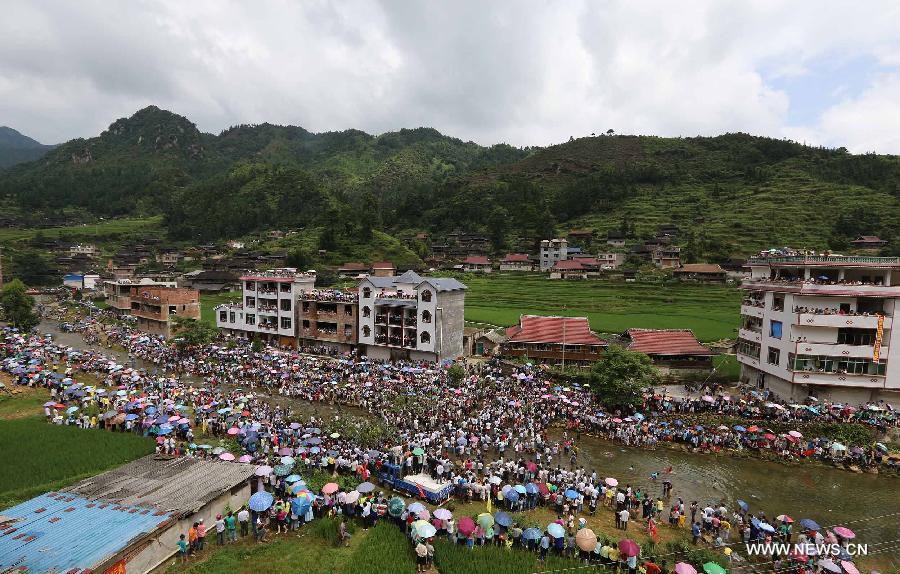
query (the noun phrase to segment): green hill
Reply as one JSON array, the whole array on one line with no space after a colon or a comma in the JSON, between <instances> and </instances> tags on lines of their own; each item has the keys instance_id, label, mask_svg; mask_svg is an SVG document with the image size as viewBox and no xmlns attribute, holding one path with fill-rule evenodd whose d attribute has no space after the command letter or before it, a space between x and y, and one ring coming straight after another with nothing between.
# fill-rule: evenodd
<instances>
[{"instance_id":1,"label":"green hill","mask_svg":"<svg viewBox=\"0 0 900 574\"><path fill-rule=\"evenodd\" d=\"M787 141L737 134L698 138L668 138L605 135L578 139L545 148L518 149L504 144L486 147L446 136L430 128L406 129L376 136L355 130L315 134L297 126L238 125L217 135L201 133L188 119L152 106L115 122L98 137L68 141L35 161L14 166L0 174L0 204L9 215L0 224L28 227L92 222L99 218L164 216L164 225L173 240L217 240L278 228L306 229L307 244L314 237L320 248L344 244L353 254L377 233L410 238L415 231L428 231L436 238L455 229L481 233L490 238L497 254L509 249L533 249L537 240L576 228L626 231L634 241L653 235L660 225L676 225L688 259L721 260L775 245L843 249L856 234L873 234L889 240L893 251L900 242L900 161L896 156L852 155L841 149L814 148Z\"/></svg>"},{"instance_id":2,"label":"green hill","mask_svg":"<svg viewBox=\"0 0 900 574\"><path fill-rule=\"evenodd\" d=\"M0 126L0 170L21 163L32 161L38 159L51 150L55 146L42 144L31 138L22 134L15 129L5 126Z\"/></svg>"}]
</instances>

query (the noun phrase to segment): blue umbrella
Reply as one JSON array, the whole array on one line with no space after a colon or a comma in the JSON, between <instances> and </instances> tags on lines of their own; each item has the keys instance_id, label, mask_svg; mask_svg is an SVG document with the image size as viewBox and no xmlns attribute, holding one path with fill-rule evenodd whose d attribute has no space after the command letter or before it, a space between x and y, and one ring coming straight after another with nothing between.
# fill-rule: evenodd
<instances>
[{"instance_id":1,"label":"blue umbrella","mask_svg":"<svg viewBox=\"0 0 900 574\"><path fill-rule=\"evenodd\" d=\"M530 484L525 485L526 493L529 494L536 494L540 491L537 485L533 483L528 483Z\"/></svg>"},{"instance_id":2,"label":"blue umbrella","mask_svg":"<svg viewBox=\"0 0 900 574\"><path fill-rule=\"evenodd\" d=\"M522 537L527 540L539 540L542 534L540 530L532 527L527 529L522 532Z\"/></svg>"},{"instance_id":3,"label":"blue umbrella","mask_svg":"<svg viewBox=\"0 0 900 574\"><path fill-rule=\"evenodd\" d=\"M495 514L494 518L496 523L504 527L508 527L512 524L512 520L511 516L506 513L502 511L500 511Z\"/></svg>"},{"instance_id":4,"label":"blue umbrella","mask_svg":"<svg viewBox=\"0 0 900 574\"><path fill-rule=\"evenodd\" d=\"M744 432L746 432L746 428L740 425L735 425L733 428L735 431L743 433Z\"/></svg>"},{"instance_id":5,"label":"blue umbrella","mask_svg":"<svg viewBox=\"0 0 900 574\"><path fill-rule=\"evenodd\" d=\"M737 500L737 503L740 508L744 511L748 511L749 507L749 506L745 501L741 500Z\"/></svg>"},{"instance_id":6,"label":"blue umbrella","mask_svg":"<svg viewBox=\"0 0 900 574\"><path fill-rule=\"evenodd\" d=\"M572 489L567 489L564 494L566 498L571 499L573 500L578 498L579 494L578 492Z\"/></svg>"},{"instance_id":7,"label":"blue umbrella","mask_svg":"<svg viewBox=\"0 0 900 574\"><path fill-rule=\"evenodd\" d=\"M293 474L286 477L285 480L286 483L291 484L302 480L301 476L296 474Z\"/></svg>"},{"instance_id":8,"label":"blue umbrella","mask_svg":"<svg viewBox=\"0 0 900 574\"><path fill-rule=\"evenodd\" d=\"M65 411L69 414L71 414L79 410L77 406L71 406Z\"/></svg>"},{"instance_id":9,"label":"blue umbrella","mask_svg":"<svg viewBox=\"0 0 900 574\"><path fill-rule=\"evenodd\" d=\"M801 526L807 529L816 531L821 530L821 526L815 521L809 518L805 518L800 521Z\"/></svg>"},{"instance_id":10,"label":"blue umbrella","mask_svg":"<svg viewBox=\"0 0 900 574\"><path fill-rule=\"evenodd\" d=\"M273 495L265 491L259 491L251 496L249 502L249 509L258 512L263 512L269 509L272 505L274 501Z\"/></svg>"},{"instance_id":11,"label":"blue umbrella","mask_svg":"<svg viewBox=\"0 0 900 574\"><path fill-rule=\"evenodd\" d=\"M415 502L409 506L407 510L412 514L416 515L426 508L425 506L419 502Z\"/></svg>"},{"instance_id":12,"label":"blue umbrella","mask_svg":"<svg viewBox=\"0 0 900 574\"><path fill-rule=\"evenodd\" d=\"M679 419L674 422L675 426L679 427L683 426L683 422Z\"/></svg>"},{"instance_id":13,"label":"blue umbrella","mask_svg":"<svg viewBox=\"0 0 900 574\"><path fill-rule=\"evenodd\" d=\"M511 489L504 495L506 499L512 502L516 502L520 499L520 495L516 490L512 489Z\"/></svg>"},{"instance_id":14,"label":"blue umbrella","mask_svg":"<svg viewBox=\"0 0 900 574\"><path fill-rule=\"evenodd\" d=\"M309 499L294 498L291 502L291 513L296 516L304 516L310 508L311 504Z\"/></svg>"},{"instance_id":15,"label":"blue umbrella","mask_svg":"<svg viewBox=\"0 0 900 574\"><path fill-rule=\"evenodd\" d=\"M698 425L694 428L698 431L702 431L701 432L705 429L704 428L702 425Z\"/></svg>"},{"instance_id":16,"label":"blue umbrella","mask_svg":"<svg viewBox=\"0 0 900 574\"><path fill-rule=\"evenodd\" d=\"M560 538L564 536L565 530L562 525L555 522L548 525L547 531L550 536L554 538Z\"/></svg>"},{"instance_id":17,"label":"blue umbrella","mask_svg":"<svg viewBox=\"0 0 900 574\"><path fill-rule=\"evenodd\" d=\"M139 418L140 417L136 414L131 413L126 415L125 420L129 421L131 420L135 420Z\"/></svg>"},{"instance_id":18,"label":"blue umbrella","mask_svg":"<svg viewBox=\"0 0 900 574\"><path fill-rule=\"evenodd\" d=\"M520 484L519 484L514 487L515 491L519 493L520 494L526 494L527 490L525 486Z\"/></svg>"}]
</instances>

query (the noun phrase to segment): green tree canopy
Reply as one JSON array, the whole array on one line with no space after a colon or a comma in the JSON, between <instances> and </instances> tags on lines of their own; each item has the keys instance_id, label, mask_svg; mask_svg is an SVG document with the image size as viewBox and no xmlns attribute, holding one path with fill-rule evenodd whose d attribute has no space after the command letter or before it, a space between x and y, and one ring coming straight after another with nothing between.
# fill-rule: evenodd
<instances>
[{"instance_id":1,"label":"green tree canopy","mask_svg":"<svg viewBox=\"0 0 900 574\"><path fill-rule=\"evenodd\" d=\"M174 340L179 348L187 348L207 344L215 340L218 335L217 329L208 323L191 318L182 316L177 316L173 319L175 328L174 335Z\"/></svg>"},{"instance_id":2,"label":"green tree canopy","mask_svg":"<svg viewBox=\"0 0 900 574\"><path fill-rule=\"evenodd\" d=\"M29 331L36 327L40 321L39 317L34 311L34 299L26 293L26 287L20 280L15 279L5 285L0 293L0 305L3 317L12 326L24 331Z\"/></svg>"},{"instance_id":3,"label":"green tree canopy","mask_svg":"<svg viewBox=\"0 0 900 574\"><path fill-rule=\"evenodd\" d=\"M660 378L659 372L653 365L650 357L645 354L633 351L629 351L620 346L611 345L603 355L601 359L592 366L590 376L590 382L592 389L602 403L609 407L617 407L636 406L641 403L643 389L658 382Z\"/></svg>"}]
</instances>

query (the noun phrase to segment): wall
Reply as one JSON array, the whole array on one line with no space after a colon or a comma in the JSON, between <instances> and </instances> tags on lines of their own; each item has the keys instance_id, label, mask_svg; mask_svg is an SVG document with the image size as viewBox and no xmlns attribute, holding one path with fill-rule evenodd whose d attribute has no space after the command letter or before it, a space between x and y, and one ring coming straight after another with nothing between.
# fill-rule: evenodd
<instances>
[{"instance_id":1,"label":"wall","mask_svg":"<svg viewBox=\"0 0 900 574\"><path fill-rule=\"evenodd\" d=\"M464 313L465 291L440 292L437 299L442 311L438 312L441 322L440 347L436 347L440 359L448 358L453 359L464 355L463 335L465 326Z\"/></svg>"}]
</instances>

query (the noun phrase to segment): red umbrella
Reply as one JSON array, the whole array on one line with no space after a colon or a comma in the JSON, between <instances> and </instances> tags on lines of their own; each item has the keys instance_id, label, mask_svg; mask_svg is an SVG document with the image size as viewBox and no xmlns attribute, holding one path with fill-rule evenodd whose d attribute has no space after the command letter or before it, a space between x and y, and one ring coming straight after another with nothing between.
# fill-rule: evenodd
<instances>
[{"instance_id":1,"label":"red umbrella","mask_svg":"<svg viewBox=\"0 0 900 574\"><path fill-rule=\"evenodd\" d=\"M776 436L772 434L768 433L764 435L764 438L769 441L777 439L776 438Z\"/></svg>"},{"instance_id":2,"label":"red umbrella","mask_svg":"<svg viewBox=\"0 0 900 574\"><path fill-rule=\"evenodd\" d=\"M547 495L551 492L550 491L546 483L539 483L538 486L539 492L543 495Z\"/></svg>"},{"instance_id":3,"label":"red umbrella","mask_svg":"<svg viewBox=\"0 0 900 574\"><path fill-rule=\"evenodd\" d=\"M534 472L538 469L536 465L533 461L529 461L528 463L527 461L526 468L527 468L529 472Z\"/></svg>"},{"instance_id":4,"label":"red umbrella","mask_svg":"<svg viewBox=\"0 0 900 574\"><path fill-rule=\"evenodd\" d=\"M760 430L758 426L754 425L751 425L749 428L748 426L746 430L751 433L757 432Z\"/></svg>"},{"instance_id":5,"label":"red umbrella","mask_svg":"<svg viewBox=\"0 0 900 574\"><path fill-rule=\"evenodd\" d=\"M640 548L638 544L634 541L630 539L623 539L618 542L618 547L621 554L626 557L638 556L640 552Z\"/></svg>"},{"instance_id":6,"label":"red umbrella","mask_svg":"<svg viewBox=\"0 0 900 574\"><path fill-rule=\"evenodd\" d=\"M457 526L458 531L465 536L469 536L475 531L476 526L472 518L467 516L465 516L459 519Z\"/></svg>"}]
</instances>

